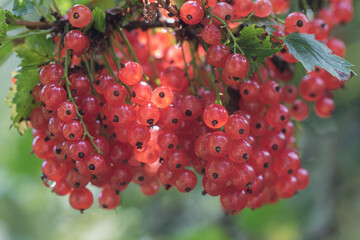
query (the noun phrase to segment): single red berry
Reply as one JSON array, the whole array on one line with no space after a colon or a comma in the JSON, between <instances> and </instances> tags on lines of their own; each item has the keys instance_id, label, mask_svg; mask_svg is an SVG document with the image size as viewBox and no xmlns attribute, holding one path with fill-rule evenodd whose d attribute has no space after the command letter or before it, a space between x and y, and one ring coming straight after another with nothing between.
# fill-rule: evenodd
<instances>
[{"instance_id":1,"label":"single red berry","mask_svg":"<svg viewBox=\"0 0 360 240\"><path fill-rule=\"evenodd\" d=\"M69 10L68 15L68 19L70 23L73 27L81 28L86 26L91 22L92 18L92 13L90 9L86 6L81 4L76 4L78 5L75 5Z\"/></svg>"},{"instance_id":2,"label":"single red berry","mask_svg":"<svg viewBox=\"0 0 360 240\"><path fill-rule=\"evenodd\" d=\"M201 32L201 36L204 42L205 42L210 45L213 45L219 43L219 42L222 38L222 36L221 32L215 25L211 24L208 24L204 26Z\"/></svg>"},{"instance_id":3,"label":"single red berry","mask_svg":"<svg viewBox=\"0 0 360 240\"><path fill-rule=\"evenodd\" d=\"M303 33L307 33L309 30L310 26L308 18L303 13L297 12L291 12L287 17L285 21L286 31L289 33L298 32Z\"/></svg>"},{"instance_id":4,"label":"single red berry","mask_svg":"<svg viewBox=\"0 0 360 240\"><path fill-rule=\"evenodd\" d=\"M72 50L76 53L82 52L82 51L85 47L88 41L86 36L81 32L77 30L72 30L68 32L67 32L65 36L64 37L64 45L67 50Z\"/></svg>"},{"instance_id":5,"label":"single red berry","mask_svg":"<svg viewBox=\"0 0 360 240\"><path fill-rule=\"evenodd\" d=\"M250 67L249 63L246 57L240 54L236 53L228 56L225 63L225 69L228 74L233 78L238 78L235 80L242 80L245 78L249 71Z\"/></svg>"},{"instance_id":6,"label":"single red berry","mask_svg":"<svg viewBox=\"0 0 360 240\"><path fill-rule=\"evenodd\" d=\"M99 206L105 209L112 210L110 209L115 209L120 203L120 195L116 193L113 189L106 187L107 188L103 188L98 197L98 200Z\"/></svg>"},{"instance_id":7,"label":"single red berry","mask_svg":"<svg viewBox=\"0 0 360 240\"><path fill-rule=\"evenodd\" d=\"M69 202L70 204L74 209L82 211L87 209L90 208L93 203L93 196L91 192L91 191L86 188L78 188L80 189L75 189L70 193Z\"/></svg>"},{"instance_id":8,"label":"single red berry","mask_svg":"<svg viewBox=\"0 0 360 240\"><path fill-rule=\"evenodd\" d=\"M204 11L202 7L198 2L194 1L187 1L181 6L180 11L180 17L186 24L193 25L200 23L204 15Z\"/></svg>"},{"instance_id":9,"label":"single red berry","mask_svg":"<svg viewBox=\"0 0 360 240\"><path fill-rule=\"evenodd\" d=\"M134 85L139 82L140 82L141 79L143 74L143 70L141 66L136 62L128 62L124 64L122 63L120 63L121 67L119 70L118 74L119 78L124 84L129 85Z\"/></svg>"},{"instance_id":10,"label":"single red berry","mask_svg":"<svg viewBox=\"0 0 360 240\"><path fill-rule=\"evenodd\" d=\"M203 116L204 122L209 128L216 129L220 128L226 124L228 120L228 113L225 107L219 104L212 104L208 106L207 106L203 113Z\"/></svg>"},{"instance_id":11,"label":"single red berry","mask_svg":"<svg viewBox=\"0 0 360 240\"><path fill-rule=\"evenodd\" d=\"M178 191L183 193L187 193L193 190L196 186L197 182L197 178L196 174L192 171L188 169L181 169L175 176L175 186Z\"/></svg>"},{"instance_id":12,"label":"single red berry","mask_svg":"<svg viewBox=\"0 0 360 240\"><path fill-rule=\"evenodd\" d=\"M267 17L271 14L273 9L272 4L273 3L269 0L258 0L255 2L254 11L254 15L261 18Z\"/></svg>"},{"instance_id":13,"label":"single red berry","mask_svg":"<svg viewBox=\"0 0 360 240\"><path fill-rule=\"evenodd\" d=\"M62 67L56 64L50 64L43 66L40 72L40 76L39 76L41 84L45 85L54 84L58 84L63 76L64 75L64 71Z\"/></svg>"},{"instance_id":14,"label":"single red berry","mask_svg":"<svg viewBox=\"0 0 360 240\"><path fill-rule=\"evenodd\" d=\"M327 118L331 116L335 109L335 103L333 99L331 98L325 97L315 102L315 107L314 105L315 112L319 117L323 118Z\"/></svg>"}]
</instances>

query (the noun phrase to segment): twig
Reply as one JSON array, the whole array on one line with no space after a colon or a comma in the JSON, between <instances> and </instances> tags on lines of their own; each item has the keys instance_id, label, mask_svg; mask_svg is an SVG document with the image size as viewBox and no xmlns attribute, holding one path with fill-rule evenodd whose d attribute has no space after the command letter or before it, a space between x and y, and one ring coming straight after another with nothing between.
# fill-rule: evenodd
<instances>
[{"instance_id":1,"label":"twig","mask_svg":"<svg viewBox=\"0 0 360 240\"><path fill-rule=\"evenodd\" d=\"M180 12L175 7L171 5L169 0L157 0L158 3L173 16L179 16Z\"/></svg>"},{"instance_id":2,"label":"twig","mask_svg":"<svg viewBox=\"0 0 360 240\"><path fill-rule=\"evenodd\" d=\"M8 24L13 25L15 25L24 26L30 29L50 29L53 25L53 23L45 22L37 22L24 20L16 19Z\"/></svg>"}]
</instances>

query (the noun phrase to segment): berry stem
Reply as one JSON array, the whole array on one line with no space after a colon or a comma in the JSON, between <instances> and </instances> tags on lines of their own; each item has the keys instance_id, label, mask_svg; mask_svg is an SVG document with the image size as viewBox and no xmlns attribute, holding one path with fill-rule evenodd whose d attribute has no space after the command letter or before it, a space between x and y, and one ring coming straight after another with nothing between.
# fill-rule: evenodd
<instances>
[{"instance_id":1,"label":"berry stem","mask_svg":"<svg viewBox=\"0 0 360 240\"><path fill-rule=\"evenodd\" d=\"M215 74L214 68L215 67L211 66L211 72L214 79L215 86L217 99L216 99L215 103L222 105L221 96L222 95L219 90L218 81Z\"/></svg>"},{"instance_id":2,"label":"berry stem","mask_svg":"<svg viewBox=\"0 0 360 240\"><path fill-rule=\"evenodd\" d=\"M188 70L189 69L187 64L186 61L184 51L183 45L181 45L182 59L183 57L184 64L184 68L187 79L188 79L190 91L193 93L191 94L195 94L194 89L192 87L193 85L191 79L189 75Z\"/></svg>"},{"instance_id":3,"label":"berry stem","mask_svg":"<svg viewBox=\"0 0 360 240\"><path fill-rule=\"evenodd\" d=\"M250 20L253 15L254 17L254 12L251 13L245 18L233 20L231 22L235 23L233 22L238 22L241 23L239 22L243 23L246 22Z\"/></svg>"},{"instance_id":4,"label":"berry stem","mask_svg":"<svg viewBox=\"0 0 360 240\"><path fill-rule=\"evenodd\" d=\"M269 18L279 23L284 24L285 24L285 21L283 19L275 17L276 16L273 16L269 17ZM272 37L274 37L273 35Z\"/></svg>"},{"instance_id":5,"label":"berry stem","mask_svg":"<svg viewBox=\"0 0 360 240\"><path fill-rule=\"evenodd\" d=\"M130 92L131 94L130 89L127 85L123 83L117 78L116 77L113 71L113 70L110 65L105 54L103 52L102 57L105 67L110 75L114 78L115 81L121 83L127 90L130 95Z\"/></svg>"},{"instance_id":6,"label":"berry stem","mask_svg":"<svg viewBox=\"0 0 360 240\"><path fill-rule=\"evenodd\" d=\"M301 0L301 4L302 4L304 11L305 9L305 13L306 15L306 10L309 9L310 9L310 7L307 2L306 0Z\"/></svg>"},{"instance_id":7,"label":"berry stem","mask_svg":"<svg viewBox=\"0 0 360 240\"><path fill-rule=\"evenodd\" d=\"M259 76L259 77L260 80L263 84L264 80L261 73L260 69L257 65L256 67L256 70Z\"/></svg>"},{"instance_id":8,"label":"berry stem","mask_svg":"<svg viewBox=\"0 0 360 240\"><path fill-rule=\"evenodd\" d=\"M117 78L116 77L113 71L113 70L110 65L108 60L107 59L106 55L103 52L102 57L105 67L106 68L108 73L113 77L115 81L122 84L127 90L130 95L130 90L128 86L124 84Z\"/></svg>"},{"instance_id":9,"label":"berry stem","mask_svg":"<svg viewBox=\"0 0 360 240\"><path fill-rule=\"evenodd\" d=\"M73 97L72 96L70 88L71 83L68 77L68 70L70 63L70 59L69 52L68 50L66 51L65 64L64 73L66 89L68 96L69 100L74 104L76 110L76 114L79 119L84 131L83 138L84 138L87 136L95 149L97 150L98 154L102 154L101 150L97 147L94 141L93 142L94 137L89 133L83 120L83 117L79 112L78 106L76 104Z\"/></svg>"},{"instance_id":10,"label":"berry stem","mask_svg":"<svg viewBox=\"0 0 360 240\"><path fill-rule=\"evenodd\" d=\"M128 39L123 31L121 27L119 28L118 28L120 33L122 36L125 42L125 43L129 49L134 58L137 63L141 65L139 60L134 51L134 50L131 45ZM149 81L149 79L143 71L143 76L148 83Z\"/></svg>"},{"instance_id":11,"label":"berry stem","mask_svg":"<svg viewBox=\"0 0 360 240\"><path fill-rule=\"evenodd\" d=\"M40 7L36 0L32 0L32 1L34 4L37 10L41 17L47 21L48 20L49 20L44 13Z\"/></svg>"},{"instance_id":12,"label":"berry stem","mask_svg":"<svg viewBox=\"0 0 360 240\"><path fill-rule=\"evenodd\" d=\"M86 68L89 76L91 88L93 94L98 98L98 95L94 87L94 80L91 70L89 62L86 54L83 54L83 57L85 65Z\"/></svg>"},{"instance_id":13,"label":"berry stem","mask_svg":"<svg viewBox=\"0 0 360 240\"><path fill-rule=\"evenodd\" d=\"M237 43L236 37L233 34L229 28L227 23L225 21L218 17L212 14L211 16L213 17L222 23L225 27L227 31L229 36L231 37L233 41L234 53L236 53L236 49L238 49L242 55L245 55L243 51Z\"/></svg>"},{"instance_id":14,"label":"berry stem","mask_svg":"<svg viewBox=\"0 0 360 240\"><path fill-rule=\"evenodd\" d=\"M150 46L150 40L149 31L145 32L147 33L147 44L149 59L151 65L154 71L154 79L157 79L159 74L158 73L155 63L155 59L151 53L150 50L151 49Z\"/></svg>"},{"instance_id":15,"label":"berry stem","mask_svg":"<svg viewBox=\"0 0 360 240\"><path fill-rule=\"evenodd\" d=\"M110 47L110 51L109 51L112 58L115 63L116 67L117 67L117 71L119 71L120 67L119 62L120 61L118 57L117 56L112 43L111 39L108 39L108 43Z\"/></svg>"},{"instance_id":16,"label":"berry stem","mask_svg":"<svg viewBox=\"0 0 360 240\"><path fill-rule=\"evenodd\" d=\"M227 86L223 80L222 77L222 73L223 69L217 68L217 71L221 81L224 91L225 100L225 104L228 105L230 101L229 95L227 91Z\"/></svg>"},{"instance_id":17,"label":"berry stem","mask_svg":"<svg viewBox=\"0 0 360 240\"><path fill-rule=\"evenodd\" d=\"M58 48L57 59L58 57L57 61L59 65L61 62L61 46L63 42L63 36L61 35L59 39L58 46Z\"/></svg>"},{"instance_id":18,"label":"berry stem","mask_svg":"<svg viewBox=\"0 0 360 240\"><path fill-rule=\"evenodd\" d=\"M196 64L195 53L195 48L194 50L189 42L189 47L192 58L191 63L192 61L193 69L193 82L192 86L189 87L193 89L191 90L194 91L197 95L197 91L195 83L194 85L195 81L196 75L196 70L197 70L199 69L195 69Z\"/></svg>"},{"instance_id":19,"label":"berry stem","mask_svg":"<svg viewBox=\"0 0 360 240\"><path fill-rule=\"evenodd\" d=\"M104 63L105 67L106 68L108 73L115 79L113 80L117 80L117 79L113 71L113 70L110 65L107 59L107 55L106 57L105 53L102 53L102 59Z\"/></svg>"}]
</instances>

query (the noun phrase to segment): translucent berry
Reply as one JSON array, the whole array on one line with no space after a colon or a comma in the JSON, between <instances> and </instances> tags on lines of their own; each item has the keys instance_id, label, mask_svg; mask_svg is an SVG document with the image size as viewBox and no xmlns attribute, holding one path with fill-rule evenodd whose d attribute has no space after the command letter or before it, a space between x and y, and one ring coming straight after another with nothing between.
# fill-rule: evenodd
<instances>
[{"instance_id":1,"label":"translucent berry","mask_svg":"<svg viewBox=\"0 0 360 240\"><path fill-rule=\"evenodd\" d=\"M70 9L68 13L68 19L70 23L73 27L81 28L86 26L91 22L92 18L92 13L90 9L88 7L81 4L77 4Z\"/></svg>"},{"instance_id":2,"label":"translucent berry","mask_svg":"<svg viewBox=\"0 0 360 240\"><path fill-rule=\"evenodd\" d=\"M212 24L208 24L204 26L201 32L201 36L204 42L205 42L210 45L218 44L222 37L221 31L214 25Z\"/></svg>"},{"instance_id":3,"label":"translucent berry","mask_svg":"<svg viewBox=\"0 0 360 240\"><path fill-rule=\"evenodd\" d=\"M64 75L64 71L62 67L56 64L50 64L43 66L40 72L40 76L39 76L41 84L45 85L54 84L58 84L63 76Z\"/></svg>"},{"instance_id":4,"label":"translucent berry","mask_svg":"<svg viewBox=\"0 0 360 240\"><path fill-rule=\"evenodd\" d=\"M216 129L220 128L226 124L228 120L228 113L226 109L226 108L219 104L211 104L204 110L203 115L204 122L209 128Z\"/></svg>"},{"instance_id":5,"label":"translucent berry","mask_svg":"<svg viewBox=\"0 0 360 240\"><path fill-rule=\"evenodd\" d=\"M131 62L132 61L125 63L126 64L120 63L121 67L119 70L118 74L119 78L124 84L129 85L134 85L140 81L142 77L143 73L142 67L136 62Z\"/></svg>"},{"instance_id":6,"label":"translucent berry","mask_svg":"<svg viewBox=\"0 0 360 240\"><path fill-rule=\"evenodd\" d=\"M254 15L258 17L263 18L269 16L272 12L272 5L271 1L267 0L258 0L255 2L254 11Z\"/></svg>"},{"instance_id":7,"label":"translucent berry","mask_svg":"<svg viewBox=\"0 0 360 240\"><path fill-rule=\"evenodd\" d=\"M69 202L70 204L74 209L82 211L87 209L90 208L93 203L93 196L91 192L91 191L86 188L78 188L80 189L75 189L70 193Z\"/></svg>"},{"instance_id":8,"label":"translucent berry","mask_svg":"<svg viewBox=\"0 0 360 240\"><path fill-rule=\"evenodd\" d=\"M186 24L193 25L200 23L204 15L204 11L202 7L198 2L194 1L187 1L181 6L180 11L180 17Z\"/></svg>"},{"instance_id":9,"label":"translucent berry","mask_svg":"<svg viewBox=\"0 0 360 240\"><path fill-rule=\"evenodd\" d=\"M287 17L285 21L286 31L289 33L298 32L303 33L307 33L309 30L310 26L308 18L302 13L298 12L291 12Z\"/></svg>"}]
</instances>

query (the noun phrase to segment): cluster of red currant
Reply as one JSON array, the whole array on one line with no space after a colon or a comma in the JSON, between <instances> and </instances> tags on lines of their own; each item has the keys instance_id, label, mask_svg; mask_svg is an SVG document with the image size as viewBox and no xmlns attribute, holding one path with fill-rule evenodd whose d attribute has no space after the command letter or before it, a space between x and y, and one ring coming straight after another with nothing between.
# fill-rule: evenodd
<instances>
[{"instance_id":1,"label":"cluster of red currant","mask_svg":"<svg viewBox=\"0 0 360 240\"><path fill-rule=\"evenodd\" d=\"M219 27L225 23L229 30L234 23L229 21L253 15L263 18L273 13L282 14L289 10L291 0L237 0L220 2L210 1L185 1L180 10L180 18L187 25L203 24L198 38L205 42L204 47L186 42L180 47L173 44L174 38L173 33L164 29L144 31L140 30L116 33L102 55L88 54L91 45L86 32L81 29L89 24L92 18L90 9L82 5L76 5L68 12L68 20L73 28L65 34L63 40L57 39L60 64L53 63L43 66L40 73L40 82L32 91L33 98L42 105L32 110L30 119L33 130L33 152L40 158L45 159L42 165L43 181L58 195L70 195L69 200L72 207L81 210L89 209L93 202L93 196L86 186L90 183L103 189L98 198L100 206L111 210L120 204L120 193L132 182L139 185L144 194L150 196L156 194L162 185L167 191L174 186L178 191L186 193L195 189L200 175L204 194L219 196L221 204L225 211L232 214L240 212L245 207L256 209L267 203L274 203L280 198L290 198L298 191L307 187L309 180L308 172L302 167L294 136L294 124L290 119L301 121L307 118L310 109L305 101L315 102L315 112L321 117L329 117L335 108L331 91L340 88L343 83L322 69L309 73L299 84L299 100L297 87L286 83L293 78L292 64L297 60L284 48L275 56L269 57L253 76L248 77L249 61L244 55L231 50L224 44L219 43L224 36ZM317 39L325 42L336 55L344 56L345 46L340 39L328 38L330 31L336 24L351 21L353 12L351 0L331 0L330 8L321 10L311 22L303 13L295 12L288 15L284 25L276 25L274 36L282 36L294 32L315 34Z\"/></svg>"}]
</instances>

